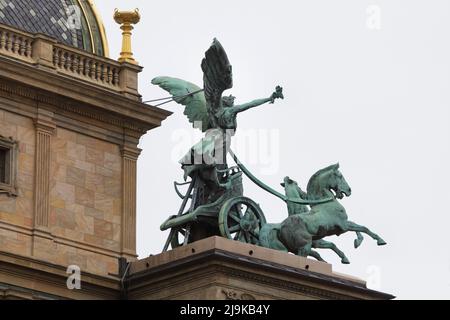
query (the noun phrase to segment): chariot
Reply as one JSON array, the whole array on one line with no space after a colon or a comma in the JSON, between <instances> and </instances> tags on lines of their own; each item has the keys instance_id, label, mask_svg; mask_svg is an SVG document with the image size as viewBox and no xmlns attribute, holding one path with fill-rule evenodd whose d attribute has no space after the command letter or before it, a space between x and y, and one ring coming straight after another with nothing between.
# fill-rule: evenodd
<instances>
[{"instance_id":1,"label":"chariot","mask_svg":"<svg viewBox=\"0 0 450 320\"><path fill-rule=\"evenodd\" d=\"M286 202L307 205L318 204L331 201L332 198L315 201L310 201L299 198L289 198L266 185L252 174L239 160L233 152L228 150L236 163L236 166L220 169L214 166L192 174L190 181L182 183L174 182L175 191L183 201L177 215L170 216L159 228L163 231L171 229L163 251L167 251L169 247L176 248L209 236L218 235L230 239L252 244L259 245L259 232L266 223L266 219L263 212L258 203L243 195L243 187L242 180L244 174L258 186ZM216 174L219 185L208 183L204 177L206 173L207 176ZM186 194L180 192L179 187L189 185ZM189 209L185 211L190 199ZM197 231L202 229L202 235Z\"/></svg>"}]
</instances>

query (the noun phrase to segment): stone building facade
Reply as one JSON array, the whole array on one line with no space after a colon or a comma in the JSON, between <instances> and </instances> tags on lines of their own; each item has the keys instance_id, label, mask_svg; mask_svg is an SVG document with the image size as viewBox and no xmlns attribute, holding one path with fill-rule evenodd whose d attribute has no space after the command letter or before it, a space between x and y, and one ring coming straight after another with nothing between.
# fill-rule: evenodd
<instances>
[{"instance_id":1,"label":"stone building facade","mask_svg":"<svg viewBox=\"0 0 450 320\"><path fill-rule=\"evenodd\" d=\"M37 1L12 1L0 7L0 173L0 281L0 295L36 297L72 297L75 293L66 290L64 280L53 287L46 280L40 284L38 275L41 267L48 271L44 276L54 283L58 275L68 278L65 271L69 265L78 265L87 279L93 278L106 283L117 291L118 259L136 260L136 162L141 151L138 147L139 139L148 131L159 126L170 112L143 104L138 89L138 75L143 68L133 63L121 63L106 57L107 45L103 32L103 26L90 1L54 0L48 3L49 17L38 20L31 14L31 26L21 24L23 17L37 11ZM71 18L66 5L79 6L83 21L81 29L73 33L52 22ZM73 36L72 41L65 41L68 34ZM61 296L59 289L67 292ZM87 297L96 297L91 293Z\"/></svg>"}]
</instances>

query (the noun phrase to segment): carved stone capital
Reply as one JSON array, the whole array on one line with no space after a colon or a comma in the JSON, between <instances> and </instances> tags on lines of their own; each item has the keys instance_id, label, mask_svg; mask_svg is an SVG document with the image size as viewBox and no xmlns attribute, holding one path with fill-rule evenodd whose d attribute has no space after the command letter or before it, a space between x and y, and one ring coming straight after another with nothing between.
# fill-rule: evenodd
<instances>
[{"instance_id":1,"label":"carved stone capital","mask_svg":"<svg viewBox=\"0 0 450 320\"><path fill-rule=\"evenodd\" d=\"M130 160L134 160L137 161L142 151L143 150L136 147L126 146L126 145L121 147L121 151L122 157Z\"/></svg>"},{"instance_id":2,"label":"carved stone capital","mask_svg":"<svg viewBox=\"0 0 450 320\"><path fill-rule=\"evenodd\" d=\"M38 108L38 111L37 116L34 120L37 132L44 133L49 135L53 135L54 134L56 129L56 125L53 119L54 113L50 111L40 108Z\"/></svg>"}]
</instances>

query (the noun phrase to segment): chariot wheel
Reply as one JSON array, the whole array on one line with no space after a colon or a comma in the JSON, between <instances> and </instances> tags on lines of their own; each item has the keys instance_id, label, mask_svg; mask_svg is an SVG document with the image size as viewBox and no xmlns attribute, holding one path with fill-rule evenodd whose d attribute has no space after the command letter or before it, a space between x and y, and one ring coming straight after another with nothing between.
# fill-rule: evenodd
<instances>
[{"instance_id":1,"label":"chariot wheel","mask_svg":"<svg viewBox=\"0 0 450 320\"><path fill-rule=\"evenodd\" d=\"M256 245L259 244L259 232L264 224L266 224L266 220L262 211L257 203L250 199L245 197L235 197L226 201L221 208L219 215L219 228L222 236L232 240L235 240Z\"/></svg>"}]
</instances>

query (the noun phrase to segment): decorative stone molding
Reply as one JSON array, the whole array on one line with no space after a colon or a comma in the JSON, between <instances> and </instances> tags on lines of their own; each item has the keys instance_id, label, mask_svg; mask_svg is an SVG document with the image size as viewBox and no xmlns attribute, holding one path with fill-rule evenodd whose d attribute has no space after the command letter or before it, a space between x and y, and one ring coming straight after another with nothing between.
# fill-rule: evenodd
<instances>
[{"instance_id":1,"label":"decorative stone molding","mask_svg":"<svg viewBox=\"0 0 450 320\"><path fill-rule=\"evenodd\" d=\"M353 296L348 296L344 294L340 294L308 285L295 283L274 278L263 276L246 271L228 267L224 266L218 266L217 271L235 277L240 278L244 280L265 285L272 288L278 288L281 290L287 290L301 293L305 296L318 299L340 300L353 299Z\"/></svg>"},{"instance_id":2,"label":"decorative stone molding","mask_svg":"<svg viewBox=\"0 0 450 320\"><path fill-rule=\"evenodd\" d=\"M117 253L117 251L109 249L95 245L86 243L84 242L66 238L67 237L56 236L52 234L51 236L54 243L61 245L72 247L77 249L107 256L116 259L120 258L120 254ZM15 225L0 221L0 229L18 233L27 236L31 237L37 233L31 228Z\"/></svg>"},{"instance_id":3,"label":"decorative stone molding","mask_svg":"<svg viewBox=\"0 0 450 320\"><path fill-rule=\"evenodd\" d=\"M222 292L225 296L225 299L228 300L256 300L256 298L252 295L245 293L239 293L233 290L229 290L223 289Z\"/></svg>"},{"instance_id":4,"label":"decorative stone molding","mask_svg":"<svg viewBox=\"0 0 450 320\"><path fill-rule=\"evenodd\" d=\"M58 97L26 87L18 85L13 85L5 81L0 81L0 90L9 94L13 97L21 97L34 100L42 104L46 104L52 107L56 113L61 111L68 112L79 115L86 118L99 121L115 126L138 132L142 135L146 133L149 129L159 126L160 124L155 122L154 126L151 126L147 123L140 123L135 121L129 120L124 117L115 116L111 114L95 112L89 110L89 107L84 105L79 102L72 102L68 99ZM167 113L168 116L171 113Z\"/></svg>"}]
</instances>

